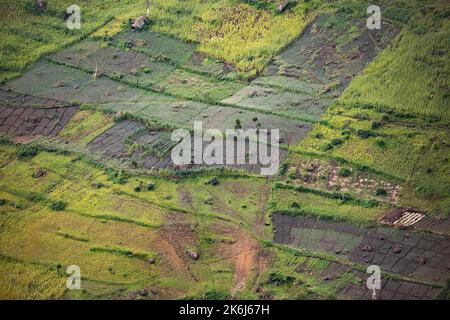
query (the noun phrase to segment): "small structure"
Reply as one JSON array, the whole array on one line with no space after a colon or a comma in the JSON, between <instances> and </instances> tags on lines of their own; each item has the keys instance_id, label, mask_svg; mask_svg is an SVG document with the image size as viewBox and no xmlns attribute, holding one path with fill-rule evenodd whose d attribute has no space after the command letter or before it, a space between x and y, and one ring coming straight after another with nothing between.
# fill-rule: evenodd
<instances>
[{"instance_id":1,"label":"small structure","mask_svg":"<svg viewBox=\"0 0 450 320\"><path fill-rule=\"evenodd\" d=\"M130 22L130 24L132 29L138 31L142 30L148 25L148 21L147 17L143 16L140 17L134 20L133 18Z\"/></svg>"}]
</instances>

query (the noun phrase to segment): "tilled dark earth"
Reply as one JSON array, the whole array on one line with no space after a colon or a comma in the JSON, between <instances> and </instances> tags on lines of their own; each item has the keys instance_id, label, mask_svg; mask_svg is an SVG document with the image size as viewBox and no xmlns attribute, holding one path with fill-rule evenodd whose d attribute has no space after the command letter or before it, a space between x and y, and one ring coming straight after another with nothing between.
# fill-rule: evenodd
<instances>
[{"instance_id":1,"label":"tilled dark earth","mask_svg":"<svg viewBox=\"0 0 450 320\"><path fill-rule=\"evenodd\" d=\"M275 233L274 238L275 242L314 252L322 252L334 255L338 257L342 256L358 264L371 265L378 265L383 270L431 283L444 283L450 267L450 241L446 238L419 234L404 230L399 230L383 227L377 227L370 229L359 227L343 222L322 221L314 218L302 217L296 217L280 214L273 214Z\"/></svg>"},{"instance_id":2,"label":"tilled dark earth","mask_svg":"<svg viewBox=\"0 0 450 320\"><path fill-rule=\"evenodd\" d=\"M43 136L54 137L59 133L70 120L77 111L78 107L69 104L65 102L51 99L39 98L26 95L21 95L10 91L0 90L0 134L4 134L17 139L30 139L37 136Z\"/></svg>"}]
</instances>

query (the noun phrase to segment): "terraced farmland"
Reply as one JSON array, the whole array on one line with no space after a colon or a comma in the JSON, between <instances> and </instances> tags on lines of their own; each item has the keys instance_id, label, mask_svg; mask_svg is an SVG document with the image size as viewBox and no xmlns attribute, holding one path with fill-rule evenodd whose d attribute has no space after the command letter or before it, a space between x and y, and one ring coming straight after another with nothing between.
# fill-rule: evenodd
<instances>
[{"instance_id":1,"label":"terraced farmland","mask_svg":"<svg viewBox=\"0 0 450 320\"><path fill-rule=\"evenodd\" d=\"M0 22L0 32L6 40L0 47L0 130L0 299L376 299L448 299L450 272L450 213L448 91L448 2L441 0L380 2L383 10L381 30L367 29L366 1L290 1L279 9L275 1L152 1L150 13L142 30L132 30L130 21L146 13L142 2L105 0L86 4L86 25L82 31L65 31L63 12L65 1L51 1L43 11L27 0L10 4L0 0L1 16L10 11L39 25L34 32L27 23ZM224 159L223 164L176 164L171 155L178 142L171 140L174 129L187 129L187 142L196 140L195 122L201 121L204 129L217 129L222 136L201 142L202 150L190 147L192 161L205 149L220 146L227 150L225 130L279 130L280 138L269 143L280 147L278 174L268 177L261 175L264 164L248 161L257 158L264 141L247 137L243 154L213 154ZM75 291L66 287L68 265L80 266L83 289ZM366 286L369 264L382 268L381 289L374 292ZM238 156L245 158L246 164L237 164Z\"/></svg>"}]
</instances>

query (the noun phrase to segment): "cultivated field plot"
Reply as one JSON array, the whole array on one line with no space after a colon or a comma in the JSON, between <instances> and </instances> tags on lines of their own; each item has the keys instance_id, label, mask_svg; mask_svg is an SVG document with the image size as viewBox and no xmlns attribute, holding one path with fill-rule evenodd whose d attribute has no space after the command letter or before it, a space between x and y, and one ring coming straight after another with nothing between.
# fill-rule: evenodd
<instances>
[{"instance_id":1,"label":"cultivated field plot","mask_svg":"<svg viewBox=\"0 0 450 320\"><path fill-rule=\"evenodd\" d=\"M95 106L106 111L116 112L121 111L130 113L149 120L157 120L164 124L172 124L176 126L193 129L193 121L204 121L204 128L213 128L221 130L233 129L237 120L239 120L243 129L252 128L279 129L283 145L297 143L304 137L310 129L311 125L302 121L289 119L255 111L243 110L233 107L211 105L194 101L182 100L164 94L131 87L126 84L103 77L95 80L92 75L81 70L46 62L39 62L28 72L24 76L6 83L3 88L34 95ZM39 86L31 85L38 82Z\"/></svg>"},{"instance_id":2,"label":"cultivated field plot","mask_svg":"<svg viewBox=\"0 0 450 320\"><path fill-rule=\"evenodd\" d=\"M50 99L44 99L26 95L22 95L12 92L0 90L0 135L5 135L23 141L28 141L34 137L39 136L45 136L52 137L57 135L64 127L78 110L77 106L70 106L66 103L61 101Z\"/></svg>"},{"instance_id":3,"label":"cultivated field plot","mask_svg":"<svg viewBox=\"0 0 450 320\"><path fill-rule=\"evenodd\" d=\"M91 73L97 73L98 77L105 75L112 79L145 89L166 93L184 98L194 99L204 101L217 102L231 95L242 88L243 84L226 81L222 81L178 69L174 71L176 67L167 60L147 55L138 50L131 50L127 47L123 48L117 48L91 39L87 39L81 43L48 57L51 61L87 71Z\"/></svg>"},{"instance_id":4,"label":"cultivated field plot","mask_svg":"<svg viewBox=\"0 0 450 320\"><path fill-rule=\"evenodd\" d=\"M401 190L400 182L384 177L380 175L355 168L348 164L340 164L338 161L322 159L312 156L308 156L292 153L287 160L287 167L286 178L288 182L296 185L300 185L312 188L353 194L359 197L366 198L374 198L383 201L387 201L396 204Z\"/></svg>"},{"instance_id":5,"label":"cultivated field plot","mask_svg":"<svg viewBox=\"0 0 450 320\"><path fill-rule=\"evenodd\" d=\"M430 283L444 283L448 274L448 266L450 262L450 245L448 239L412 233L402 230L383 228L366 229L342 222L336 222L322 221L315 218L298 217L274 213L273 218L275 233L274 238L275 242L289 245L299 249L317 252L325 252L332 255L341 256L354 262L367 265L373 264L378 265L383 270L403 275L415 279L426 281Z\"/></svg>"},{"instance_id":6,"label":"cultivated field plot","mask_svg":"<svg viewBox=\"0 0 450 320\"><path fill-rule=\"evenodd\" d=\"M305 290L310 299L337 299L372 300L373 291L368 289L366 284L367 274L356 268L337 261L325 260L321 258L282 253L278 252L276 260L271 270L269 277L269 285L264 286L264 290L278 292L275 288L283 287L283 292L289 293L288 296L280 294L274 298L283 298L296 297L305 295ZM376 290L376 299L385 300L414 300L421 299L428 300L435 299L442 289L426 284L422 284L398 279L382 277L381 282L381 290ZM320 286L321 290L318 292L308 292L308 289ZM297 283L303 284L298 287Z\"/></svg>"},{"instance_id":7,"label":"cultivated field plot","mask_svg":"<svg viewBox=\"0 0 450 320\"><path fill-rule=\"evenodd\" d=\"M259 78L253 81L252 85L243 89L230 98L224 100L224 102L250 108L260 109L310 121L317 121L329 105L332 97L339 96L353 78L386 47L399 30L386 22L383 26L383 32L368 30L363 19L358 20L342 13L326 13L319 16L311 25L307 27L303 34L296 40L281 54L275 57Z\"/></svg>"},{"instance_id":8,"label":"cultivated field plot","mask_svg":"<svg viewBox=\"0 0 450 320\"><path fill-rule=\"evenodd\" d=\"M14 156L15 146L1 144L2 155L8 155L0 170L1 181L0 186L2 235L1 250L1 268L8 270L23 270L24 277L13 285L18 276L15 272L7 272L8 276L1 279L6 289L2 293L5 297L80 298L115 298L133 299L145 297L154 299L191 297L193 292L198 292L199 297L208 292L205 288L215 284L226 297L236 284L236 295L240 294L248 278L255 276L251 268L259 253L259 243L234 224L212 218L216 213L225 217L227 213L222 210L220 202L226 200L230 209L240 214L243 210L247 215L228 217L253 222L254 210L259 210L264 201L258 202L256 188L261 188L263 184L258 181L242 179L238 181L219 179L224 189L210 185L205 185L203 179L196 181L183 180L183 186L189 190L196 186L204 186L195 196L191 205L185 206L176 184L171 180L136 176L119 176L107 170L92 166L76 157L45 152L41 152L31 159L18 161ZM65 281L57 281L65 277L64 266L76 263L83 271L83 291L73 292L65 291ZM203 203L202 195L209 191L213 196L213 205ZM29 279L34 279L36 286L27 286ZM242 189L238 197L233 190L237 187ZM246 203L249 207L242 210L241 203ZM247 265L247 253L252 264ZM194 213L192 205L200 211ZM32 174L38 171L42 173L38 176ZM33 278L41 273L40 279ZM246 258L241 261L241 254Z\"/></svg>"},{"instance_id":9,"label":"cultivated field plot","mask_svg":"<svg viewBox=\"0 0 450 320\"><path fill-rule=\"evenodd\" d=\"M382 218L380 218L379 222L385 224L399 228L404 228L415 229L420 231L424 231L434 233L439 235L450 236L450 219L446 218L442 218L426 215L413 209L402 208L404 209L395 209L391 210L385 214Z\"/></svg>"},{"instance_id":10,"label":"cultivated field plot","mask_svg":"<svg viewBox=\"0 0 450 320\"><path fill-rule=\"evenodd\" d=\"M197 51L197 44L183 41L161 34L150 31L141 32L123 31L114 36L109 42L116 47L143 53L153 61L158 61L181 68L222 79L228 78L234 73L234 68L229 64L207 56Z\"/></svg>"},{"instance_id":11,"label":"cultivated field plot","mask_svg":"<svg viewBox=\"0 0 450 320\"><path fill-rule=\"evenodd\" d=\"M400 30L385 20L383 21L382 30L369 30L366 26L366 19L356 19L342 12L320 14L312 25L308 26L300 37L289 46L267 71L279 70L274 75L292 76L292 68L298 72L295 76L313 83L318 83L328 86L326 91L334 93L341 93L353 78L386 47Z\"/></svg>"},{"instance_id":12,"label":"cultivated field plot","mask_svg":"<svg viewBox=\"0 0 450 320\"><path fill-rule=\"evenodd\" d=\"M112 158L130 166L147 169L172 169L170 170L209 168L205 165L195 165L194 162L195 153L197 152L194 148L194 138L191 139L191 165L176 166L173 162L171 156L172 149L177 143L172 141L170 132L161 130L150 130L138 122L131 120L124 120L97 137L88 144L88 148L93 152L100 155L106 162ZM257 158L258 156L257 150L251 150L247 140L246 147L246 153L243 158L247 164L237 164L237 152L234 150L233 164L226 164L226 153L222 157L224 166L237 169L242 169L254 173L259 174L262 166L259 164L250 164L249 159L253 156ZM287 151L281 149L278 161L282 162L287 156ZM209 146L209 142L201 142L204 151ZM225 150L225 140L222 144Z\"/></svg>"}]
</instances>

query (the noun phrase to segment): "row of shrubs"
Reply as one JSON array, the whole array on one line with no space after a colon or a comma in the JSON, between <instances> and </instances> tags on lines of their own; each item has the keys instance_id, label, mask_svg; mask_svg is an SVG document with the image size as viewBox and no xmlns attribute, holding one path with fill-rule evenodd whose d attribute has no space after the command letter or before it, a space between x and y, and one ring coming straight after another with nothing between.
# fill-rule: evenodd
<instances>
[{"instance_id":1,"label":"row of shrubs","mask_svg":"<svg viewBox=\"0 0 450 320\"><path fill-rule=\"evenodd\" d=\"M349 193L334 192L328 192L320 190L310 188L303 186L295 186L289 185L282 183L278 182L274 184L274 189L280 189L293 190L297 192L308 193L324 197L341 201L343 203L350 203L368 208L374 208L379 206L379 201L372 199L368 200L364 200L355 198Z\"/></svg>"}]
</instances>

